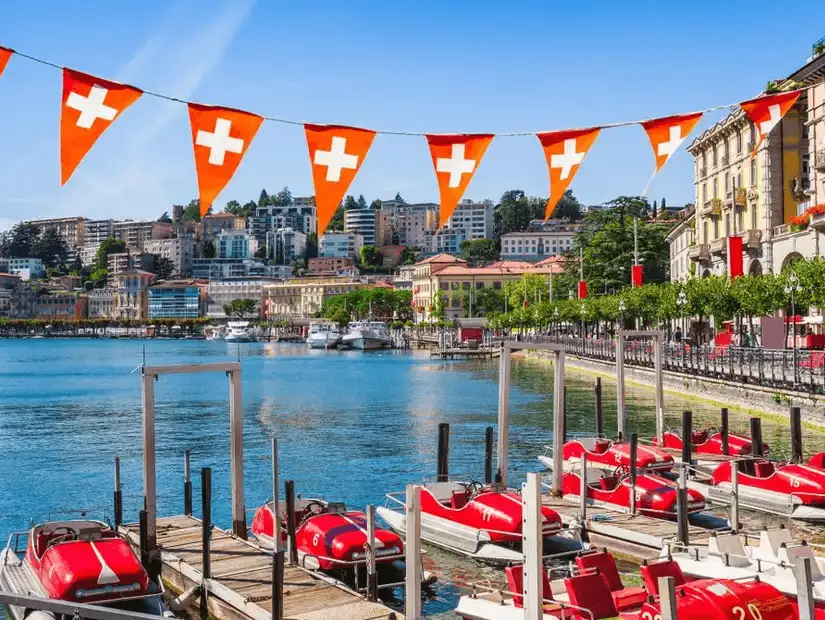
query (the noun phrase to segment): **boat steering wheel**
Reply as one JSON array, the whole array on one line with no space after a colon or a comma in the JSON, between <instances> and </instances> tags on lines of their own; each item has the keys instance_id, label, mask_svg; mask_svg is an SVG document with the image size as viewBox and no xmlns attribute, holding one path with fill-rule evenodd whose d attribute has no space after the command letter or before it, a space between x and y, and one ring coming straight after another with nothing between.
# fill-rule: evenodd
<instances>
[{"instance_id":1,"label":"boat steering wheel","mask_svg":"<svg viewBox=\"0 0 825 620\"><path fill-rule=\"evenodd\" d=\"M706 429L709 437L718 432L719 432L716 426L711 426Z\"/></svg>"},{"instance_id":2,"label":"boat steering wheel","mask_svg":"<svg viewBox=\"0 0 825 620\"><path fill-rule=\"evenodd\" d=\"M46 546L49 547L74 539L76 532L72 528L63 526L55 528L51 531L51 535ZM60 535L54 536L56 532L65 532Z\"/></svg>"},{"instance_id":3,"label":"boat steering wheel","mask_svg":"<svg viewBox=\"0 0 825 620\"><path fill-rule=\"evenodd\" d=\"M630 468L626 465L618 465L613 471L613 475L618 481L630 475Z\"/></svg>"},{"instance_id":4,"label":"boat steering wheel","mask_svg":"<svg viewBox=\"0 0 825 620\"><path fill-rule=\"evenodd\" d=\"M482 492L484 487L483 484L477 481L472 480L464 485L465 489L464 492L465 500L468 502Z\"/></svg>"},{"instance_id":5,"label":"boat steering wheel","mask_svg":"<svg viewBox=\"0 0 825 620\"><path fill-rule=\"evenodd\" d=\"M326 511L326 507L319 501L312 500L307 503L300 515L300 523L302 524L309 519L315 516L322 514Z\"/></svg>"}]
</instances>

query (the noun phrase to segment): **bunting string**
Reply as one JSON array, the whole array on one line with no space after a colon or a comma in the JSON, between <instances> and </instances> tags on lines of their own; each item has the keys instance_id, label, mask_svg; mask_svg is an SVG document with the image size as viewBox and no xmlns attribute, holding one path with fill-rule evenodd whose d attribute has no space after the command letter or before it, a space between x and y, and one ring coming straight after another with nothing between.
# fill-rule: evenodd
<instances>
[{"instance_id":1,"label":"bunting string","mask_svg":"<svg viewBox=\"0 0 825 620\"><path fill-rule=\"evenodd\" d=\"M67 182L90 149L115 120L143 95L188 106L201 213L205 216L214 201L234 175L263 121L302 126L305 131L315 193L318 236L322 235L366 158L376 134L424 137L428 144L440 193L439 230L447 223L478 168L491 141L497 137L535 136L542 146L548 167L549 195L544 218L549 218L603 129L640 125L647 134L656 162L653 174L643 190L646 194L655 176L682 144L705 114L712 111L741 109L758 130L758 140L751 156L755 156L760 144L798 100L802 90L784 91L733 104L715 106L691 113L552 131L526 131L477 134L451 134L367 129L343 125L324 124L257 114L228 107L200 104L79 72L35 56L0 46L0 76L12 57L16 56L62 71L63 89L60 129L61 186Z\"/></svg>"}]
</instances>

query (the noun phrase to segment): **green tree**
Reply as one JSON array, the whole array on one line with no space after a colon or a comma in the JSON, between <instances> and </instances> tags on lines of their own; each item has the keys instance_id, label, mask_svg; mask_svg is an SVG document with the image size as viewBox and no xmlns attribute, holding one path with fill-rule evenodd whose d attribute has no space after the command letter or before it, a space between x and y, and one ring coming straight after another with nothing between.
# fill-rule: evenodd
<instances>
[{"instance_id":1,"label":"green tree","mask_svg":"<svg viewBox=\"0 0 825 620\"><path fill-rule=\"evenodd\" d=\"M572 190L567 189L557 204L551 217L555 219L568 219L572 221L579 221L582 217L582 206L578 199L573 194ZM544 211L546 203L546 199L541 199L542 205L539 206L539 213L535 219L544 219Z\"/></svg>"},{"instance_id":2,"label":"green tree","mask_svg":"<svg viewBox=\"0 0 825 620\"><path fill-rule=\"evenodd\" d=\"M364 209L368 208L368 204L363 194L360 194L357 200L357 204L359 209Z\"/></svg>"},{"instance_id":3,"label":"green tree","mask_svg":"<svg viewBox=\"0 0 825 620\"><path fill-rule=\"evenodd\" d=\"M499 202L494 209L494 217L495 237L497 241L503 235L512 232L526 231L533 216L533 211L526 195L522 190L509 190L503 194Z\"/></svg>"},{"instance_id":4,"label":"green tree","mask_svg":"<svg viewBox=\"0 0 825 620\"><path fill-rule=\"evenodd\" d=\"M258 302L254 299L240 298L231 301L223 306L223 310L226 315L232 317L237 317L242 319L249 315L253 315L257 313Z\"/></svg>"},{"instance_id":5,"label":"green tree","mask_svg":"<svg viewBox=\"0 0 825 620\"><path fill-rule=\"evenodd\" d=\"M373 209L374 210L379 210L382 208L383 204L381 200L377 199L375 199L370 203L369 208Z\"/></svg>"},{"instance_id":6,"label":"green tree","mask_svg":"<svg viewBox=\"0 0 825 620\"><path fill-rule=\"evenodd\" d=\"M371 245L363 245L360 250L360 261L362 265L369 267L376 267L382 265L382 255L379 249Z\"/></svg>"},{"instance_id":7,"label":"green tree","mask_svg":"<svg viewBox=\"0 0 825 620\"><path fill-rule=\"evenodd\" d=\"M41 229L36 225L23 222L19 222L9 231L3 233L3 237L0 241L0 255L4 257L15 258L27 258L32 257L34 249L41 234Z\"/></svg>"},{"instance_id":8,"label":"green tree","mask_svg":"<svg viewBox=\"0 0 825 620\"><path fill-rule=\"evenodd\" d=\"M466 240L461 243L460 248L461 257L473 265L484 265L498 260L499 254L498 247L494 240L490 239L477 239L473 240Z\"/></svg>"},{"instance_id":9,"label":"green tree","mask_svg":"<svg viewBox=\"0 0 825 620\"><path fill-rule=\"evenodd\" d=\"M158 279L165 280L169 278L174 273L175 269L174 263L171 259L157 255L155 255L155 264L153 273L157 276Z\"/></svg>"},{"instance_id":10,"label":"green tree","mask_svg":"<svg viewBox=\"0 0 825 620\"><path fill-rule=\"evenodd\" d=\"M405 265L409 265L413 264L417 261L420 250L417 248L409 246L405 246L402 251L400 257L400 264Z\"/></svg>"},{"instance_id":11,"label":"green tree","mask_svg":"<svg viewBox=\"0 0 825 620\"><path fill-rule=\"evenodd\" d=\"M214 241L209 239L204 242L203 249L203 258L215 258L217 253Z\"/></svg>"},{"instance_id":12,"label":"green tree","mask_svg":"<svg viewBox=\"0 0 825 620\"><path fill-rule=\"evenodd\" d=\"M53 267L64 264L68 255L68 248L63 238L57 232L54 228L47 228L37 239L31 249L32 256L38 258L48 267Z\"/></svg>"},{"instance_id":13,"label":"green tree","mask_svg":"<svg viewBox=\"0 0 825 620\"><path fill-rule=\"evenodd\" d=\"M162 215L157 219L158 222L165 223L172 223L172 219L169 215L168 211L164 211Z\"/></svg>"},{"instance_id":14,"label":"green tree","mask_svg":"<svg viewBox=\"0 0 825 620\"><path fill-rule=\"evenodd\" d=\"M311 232L307 237L305 256L308 261L311 258L316 258L318 255L318 238L316 232Z\"/></svg>"},{"instance_id":15,"label":"green tree","mask_svg":"<svg viewBox=\"0 0 825 620\"><path fill-rule=\"evenodd\" d=\"M274 206L288 206L293 204L293 197L291 192L288 187L284 187L283 189L273 196L272 196L270 200L270 204Z\"/></svg>"},{"instance_id":16,"label":"green tree","mask_svg":"<svg viewBox=\"0 0 825 620\"><path fill-rule=\"evenodd\" d=\"M257 203L259 207L269 206L271 204L271 200L266 190L267 189L262 189Z\"/></svg>"},{"instance_id":17,"label":"green tree","mask_svg":"<svg viewBox=\"0 0 825 620\"><path fill-rule=\"evenodd\" d=\"M200 203L199 199L192 199L185 207L180 221L192 221L194 222L201 221L202 217L200 211ZM211 205L207 212L209 215L212 211Z\"/></svg>"},{"instance_id":18,"label":"green tree","mask_svg":"<svg viewBox=\"0 0 825 620\"><path fill-rule=\"evenodd\" d=\"M122 253L127 250L125 242L121 239L109 237L101 243L95 255L94 268L97 270L106 270L108 265L108 255L114 253Z\"/></svg>"},{"instance_id":19,"label":"green tree","mask_svg":"<svg viewBox=\"0 0 825 620\"><path fill-rule=\"evenodd\" d=\"M401 204L406 204L406 202L402 197L400 193L397 193L395 196L394 201Z\"/></svg>"},{"instance_id":20,"label":"green tree","mask_svg":"<svg viewBox=\"0 0 825 620\"><path fill-rule=\"evenodd\" d=\"M339 205L328 225L326 230L330 232L335 231L343 231L344 227L344 216L345 210L343 205Z\"/></svg>"},{"instance_id":21,"label":"green tree","mask_svg":"<svg viewBox=\"0 0 825 620\"><path fill-rule=\"evenodd\" d=\"M95 288L102 288L105 284L108 273L107 268L96 268L91 272L89 280L90 280Z\"/></svg>"},{"instance_id":22,"label":"green tree","mask_svg":"<svg viewBox=\"0 0 825 620\"><path fill-rule=\"evenodd\" d=\"M344 209L346 210L355 209L359 208L357 200L351 195L346 195L344 202Z\"/></svg>"}]
</instances>

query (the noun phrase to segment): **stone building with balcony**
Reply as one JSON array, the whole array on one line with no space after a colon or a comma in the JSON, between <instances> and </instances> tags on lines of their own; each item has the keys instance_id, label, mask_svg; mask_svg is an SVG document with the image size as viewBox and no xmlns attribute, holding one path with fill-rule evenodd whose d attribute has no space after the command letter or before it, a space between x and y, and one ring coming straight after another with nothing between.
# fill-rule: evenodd
<instances>
[{"instance_id":1,"label":"stone building with balcony","mask_svg":"<svg viewBox=\"0 0 825 620\"><path fill-rule=\"evenodd\" d=\"M689 259L695 263L693 271L696 275L725 274L727 270L727 236L743 237L743 266L745 274L779 273L792 259L820 254L818 234L813 226L803 231L789 224L790 220L805 211L811 203L817 181L813 174L818 137L814 140L811 106L819 109L819 135L825 134L822 124L823 88L820 83L825 69L825 55L819 55L786 79L775 83L781 88L789 88L796 82L804 88L796 104L760 145L755 157L750 157L759 135L756 129L740 108L731 113L695 139L687 150L694 156L695 216L695 241L688 251ZM818 192L825 201L825 186Z\"/></svg>"}]
</instances>

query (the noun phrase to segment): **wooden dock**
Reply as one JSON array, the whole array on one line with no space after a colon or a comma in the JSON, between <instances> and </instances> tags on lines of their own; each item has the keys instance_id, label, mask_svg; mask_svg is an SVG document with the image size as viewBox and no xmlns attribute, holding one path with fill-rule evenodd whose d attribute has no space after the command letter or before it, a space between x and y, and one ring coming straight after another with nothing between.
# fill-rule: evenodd
<instances>
[{"instance_id":1,"label":"wooden dock","mask_svg":"<svg viewBox=\"0 0 825 620\"><path fill-rule=\"evenodd\" d=\"M589 508L584 526L589 542L598 546L604 546L616 554L635 561L654 558L659 555L665 540L675 539L677 535L677 525L675 521L654 518L638 514L634 515L600 508ZM578 504L559 498L543 495L543 504L557 511L565 525L578 522L579 512ZM689 535L691 543L700 543L711 537L712 528L692 523L689 527Z\"/></svg>"},{"instance_id":2,"label":"wooden dock","mask_svg":"<svg viewBox=\"0 0 825 620\"><path fill-rule=\"evenodd\" d=\"M214 527L211 538L211 577L208 581L208 608L211 617L222 620L271 620L272 600L272 555L254 543L245 541L222 529ZM403 618L403 615L379 603L368 602L359 594L330 578L297 566L286 565L284 571L284 617L298 620L363 620ZM162 576L168 588L178 593L202 582L202 521L190 516L175 516L157 519L157 538L162 560ZM135 548L139 549L139 529L137 524L129 524L121 527Z\"/></svg>"},{"instance_id":3,"label":"wooden dock","mask_svg":"<svg viewBox=\"0 0 825 620\"><path fill-rule=\"evenodd\" d=\"M452 348L434 348L430 350L430 358L437 357L441 359L492 359L498 357L500 353L500 349L496 347L492 348L487 347L483 348L472 349L467 347L456 347Z\"/></svg>"}]
</instances>

